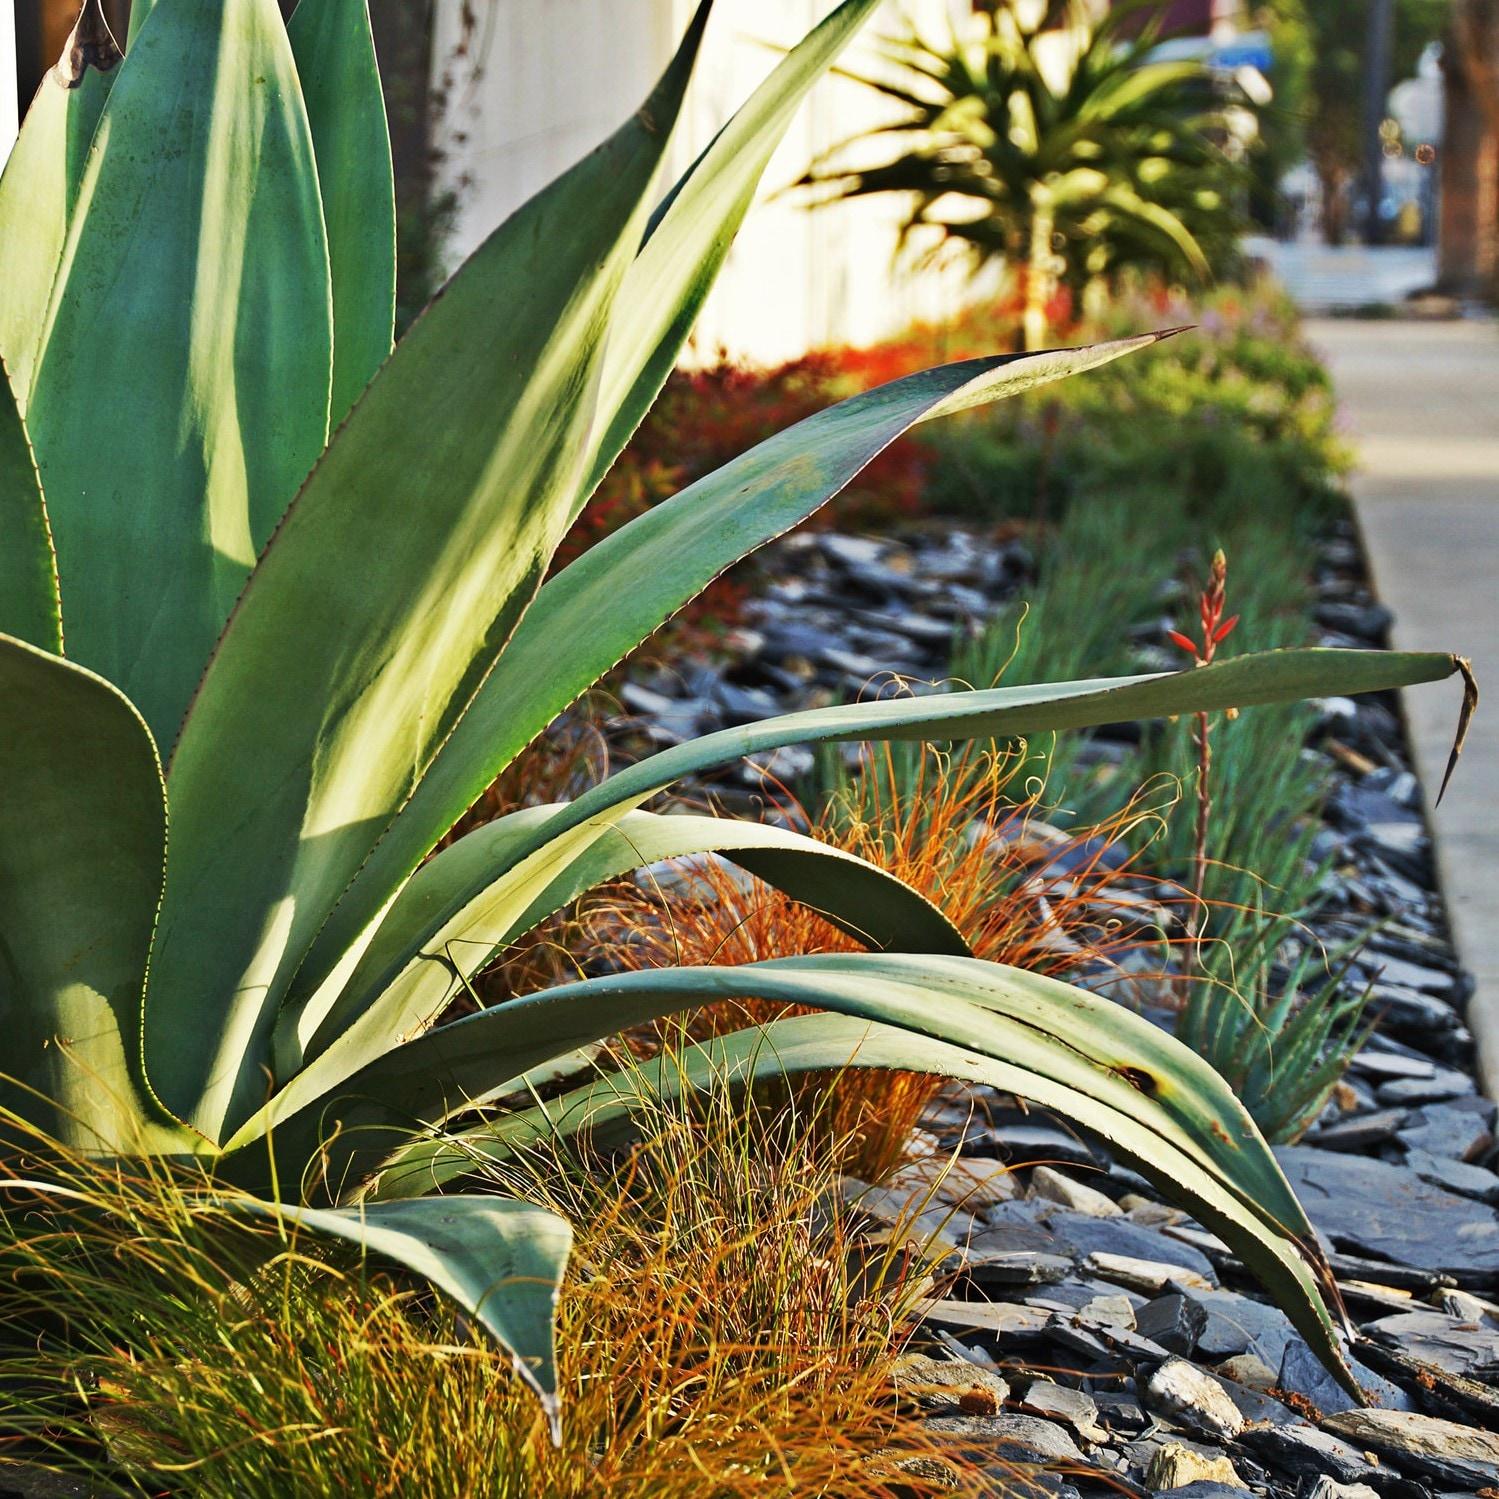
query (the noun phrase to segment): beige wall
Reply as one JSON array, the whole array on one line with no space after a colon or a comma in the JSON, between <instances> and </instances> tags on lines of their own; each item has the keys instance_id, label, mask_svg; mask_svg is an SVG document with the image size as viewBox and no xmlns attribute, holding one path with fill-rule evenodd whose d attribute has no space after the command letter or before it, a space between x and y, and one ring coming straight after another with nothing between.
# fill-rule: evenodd
<instances>
[{"instance_id":1,"label":"beige wall","mask_svg":"<svg viewBox=\"0 0 1499 1499\"><path fill-rule=\"evenodd\" d=\"M18 119L17 83L14 6L7 0L0 0L0 166L7 159L16 134Z\"/></svg>"},{"instance_id":2,"label":"beige wall","mask_svg":"<svg viewBox=\"0 0 1499 1499\"><path fill-rule=\"evenodd\" d=\"M446 123L446 180L459 190L461 209L453 251L466 254L522 200L613 130L646 95L690 14L690 0L469 0L480 21L471 59L458 59ZM745 229L694 335L694 357L708 361L721 352L769 363L830 342L868 343L919 318L938 319L956 310L973 291L962 273L897 273L891 263L901 205L877 200L809 211L776 195L796 179L818 152L889 116L885 101L857 84L831 77L819 84L770 169L760 203ZM773 47L791 45L833 8L834 0L719 0L673 159L684 167L777 61ZM460 0L439 0L435 54L440 71L459 37ZM950 7L967 12L965 0L906 0L906 10L940 36ZM877 12L865 35L896 27L901 12L893 2ZM867 59L858 44L845 59L857 71ZM480 60L477 79L463 81L474 59Z\"/></svg>"}]
</instances>

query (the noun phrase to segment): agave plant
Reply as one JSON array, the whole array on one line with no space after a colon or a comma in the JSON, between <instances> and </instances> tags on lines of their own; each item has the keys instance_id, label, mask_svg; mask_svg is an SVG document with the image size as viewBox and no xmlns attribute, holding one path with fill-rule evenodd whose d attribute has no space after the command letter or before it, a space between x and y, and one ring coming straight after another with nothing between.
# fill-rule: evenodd
<instances>
[{"instance_id":1,"label":"agave plant","mask_svg":"<svg viewBox=\"0 0 1499 1499\"><path fill-rule=\"evenodd\" d=\"M463 1171L459 1157L535 1121L510 1114L444 1134L450 1122L625 1026L737 994L834 1010L771 1035L769 1053L787 1070L859 1062L977 1077L1068 1112L1190 1206L1264 1276L1314 1345L1336 1364L1325 1269L1306 1219L1247 1115L1212 1070L1144 1021L1065 985L973 960L941 913L874 867L777 829L641 810L678 777L773 745L864 738L1002 736L1445 677L1451 657L1305 651L1242 659L1208 670L827 708L715 734L633 765L566 806L526 808L432 852L492 779L567 705L735 559L809 515L909 426L1102 363L1149 341L964 363L896 382L811 417L618 531L548 581L551 555L662 385L797 103L877 1L845 0L781 64L684 177L659 201L659 168L711 7L705 0L660 86L618 133L516 213L461 268L393 352L390 158L365 0L304 0L285 23L275 0L137 0L123 59L90 0L60 66L42 87L0 185L0 713L0 1021L9 1076L0 1105L74 1150L198 1161L210 1194L226 1182L262 1194L243 1208L351 1240L423 1273L469 1308L553 1401L550 1315L570 1236L556 1216L488 1194L423 1196ZM633 974L570 984L436 1026L452 997L519 934L597 882L662 857L714 849L824 911L873 949L856 956Z\"/></svg>"},{"instance_id":2,"label":"agave plant","mask_svg":"<svg viewBox=\"0 0 1499 1499\"><path fill-rule=\"evenodd\" d=\"M1154 58L1161 31L1160 4L1115 6L1102 20L1074 0L1022 9L1002 0L938 43L913 30L881 45L884 73L860 80L903 107L901 114L872 134L897 152L888 162L851 169L840 149L814 167L805 180L831 200L894 192L911 201L902 239L931 231L968 249L976 267L997 260L1025 268L1025 346L1038 349L1045 336L1048 306L1061 280L1078 290L1129 264L1201 280L1237 237L1239 171L1218 143L1225 137L1211 73L1201 61Z\"/></svg>"}]
</instances>

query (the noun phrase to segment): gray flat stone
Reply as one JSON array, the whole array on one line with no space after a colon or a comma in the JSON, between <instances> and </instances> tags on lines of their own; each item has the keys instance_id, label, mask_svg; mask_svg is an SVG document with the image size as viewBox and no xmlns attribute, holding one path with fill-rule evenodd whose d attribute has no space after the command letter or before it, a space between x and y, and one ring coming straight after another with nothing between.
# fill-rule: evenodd
<instances>
[{"instance_id":1,"label":"gray flat stone","mask_svg":"<svg viewBox=\"0 0 1499 1499\"><path fill-rule=\"evenodd\" d=\"M1414 1172L1376 1160L1345 1156L1295 1145L1276 1152L1284 1170L1315 1225L1342 1249L1422 1270L1449 1274L1462 1281L1485 1284L1499 1279L1499 1217L1484 1206L1423 1182Z\"/></svg>"},{"instance_id":2,"label":"gray flat stone","mask_svg":"<svg viewBox=\"0 0 1499 1499\"><path fill-rule=\"evenodd\" d=\"M1197 1355L1211 1363L1248 1352L1273 1369L1278 1371L1287 1345L1298 1336L1289 1320L1276 1308L1232 1292L1220 1291L1210 1293L1191 1293L1191 1297L1208 1311L1207 1325L1199 1339Z\"/></svg>"},{"instance_id":3,"label":"gray flat stone","mask_svg":"<svg viewBox=\"0 0 1499 1499\"><path fill-rule=\"evenodd\" d=\"M1305 1342L1298 1338L1287 1345L1279 1373L1280 1389L1306 1397L1324 1415L1356 1408L1357 1403L1324 1366ZM1349 1358L1350 1368L1371 1402L1382 1408L1406 1410L1411 1402L1402 1390L1355 1359Z\"/></svg>"},{"instance_id":4,"label":"gray flat stone","mask_svg":"<svg viewBox=\"0 0 1499 1499\"><path fill-rule=\"evenodd\" d=\"M1424 1150L1412 1149L1407 1153L1405 1165L1423 1180L1456 1194L1473 1198L1491 1206L1499 1204L1499 1176L1489 1169L1447 1157L1436 1156Z\"/></svg>"},{"instance_id":5,"label":"gray flat stone","mask_svg":"<svg viewBox=\"0 0 1499 1499\"><path fill-rule=\"evenodd\" d=\"M1446 1483L1465 1485L1491 1485L1499 1480L1499 1435L1413 1412L1377 1411L1351 1411L1330 1417L1324 1424L1329 1431L1393 1461L1398 1465Z\"/></svg>"},{"instance_id":6,"label":"gray flat stone","mask_svg":"<svg viewBox=\"0 0 1499 1499\"><path fill-rule=\"evenodd\" d=\"M1080 1256L1101 1253L1183 1267L1195 1272L1214 1286L1219 1282L1211 1261L1201 1251L1149 1228L1123 1218L1098 1218L1062 1210L1050 1214L1046 1220L1048 1228L1075 1249Z\"/></svg>"},{"instance_id":7,"label":"gray flat stone","mask_svg":"<svg viewBox=\"0 0 1499 1499\"><path fill-rule=\"evenodd\" d=\"M1408 1148L1422 1149L1436 1155L1467 1161L1492 1142L1493 1106L1483 1100L1471 1099L1422 1106L1411 1112L1400 1131L1401 1142Z\"/></svg>"},{"instance_id":8,"label":"gray flat stone","mask_svg":"<svg viewBox=\"0 0 1499 1499\"><path fill-rule=\"evenodd\" d=\"M1363 1330L1370 1336L1390 1345L1411 1356L1451 1373L1480 1378L1490 1377L1499 1366L1499 1329L1490 1324L1423 1309L1389 1316L1367 1325Z\"/></svg>"},{"instance_id":9,"label":"gray flat stone","mask_svg":"<svg viewBox=\"0 0 1499 1499\"><path fill-rule=\"evenodd\" d=\"M1356 1446L1331 1433L1305 1423L1299 1422L1280 1426L1251 1427L1241 1434L1240 1443L1257 1458L1275 1471L1297 1480L1324 1475L1341 1483L1358 1483L1378 1474L1378 1470Z\"/></svg>"},{"instance_id":10,"label":"gray flat stone","mask_svg":"<svg viewBox=\"0 0 1499 1499\"><path fill-rule=\"evenodd\" d=\"M993 1416L946 1416L934 1418L924 1424L927 1431L961 1439L966 1444L981 1444L1008 1462L1050 1464L1083 1464L1086 1459L1066 1430L1062 1426L1031 1416L1007 1413Z\"/></svg>"}]
</instances>

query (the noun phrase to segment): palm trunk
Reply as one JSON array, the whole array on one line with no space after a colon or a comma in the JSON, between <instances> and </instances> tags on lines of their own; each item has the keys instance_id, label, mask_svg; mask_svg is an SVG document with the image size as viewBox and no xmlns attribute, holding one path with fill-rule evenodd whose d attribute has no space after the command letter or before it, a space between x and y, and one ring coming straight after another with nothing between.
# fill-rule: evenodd
<instances>
[{"instance_id":1,"label":"palm trunk","mask_svg":"<svg viewBox=\"0 0 1499 1499\"><path fill-rule=\"evenodd\" d=\"M1024 350L1031 352L1044 347L1048 330L1047 307L1054 291L1054 280L1051 270L1053 259L1052 243L1055 227L1054 210L1048 195L1038 192L1032 196L1032 215L1023 322Z\"/></svg>"}]
</instances>

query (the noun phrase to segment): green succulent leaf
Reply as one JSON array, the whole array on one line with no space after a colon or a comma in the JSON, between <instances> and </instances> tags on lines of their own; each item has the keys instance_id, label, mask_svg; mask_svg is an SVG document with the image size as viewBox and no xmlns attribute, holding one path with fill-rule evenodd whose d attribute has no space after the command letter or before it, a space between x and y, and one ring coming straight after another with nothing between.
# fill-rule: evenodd
<instances>
[{"instance_id":1,"label":"green succulent leaf","mask_svg":"<svg viewBox=\"0 0 1499 1499\"><path fill-rule=\"evenodd\" d=\"M49 651L0 635L0 698L8 715L0 743L0 1030L4 1040L0 1103L48 1128L55 1137L85 1150L138 1150L183 1143L163 1114L149 1100L140 1077L140 1005L163 874L166 831L165 795L155 745L135 708L112 685Z\"/></svg>"},{"instance_id":2,"label":"green succulent leaf","mask_svg":"<svg viewBox=\"0 0 1499 1499\"><path fill-rule=\"evenodd\" d=\"M1247 1222L1241 1206L1198 1179L1194 1166L1120 1117L1088 1103L1078 1114L1074 1097L970 1048L846 1015L795 1016L697 1044L680 1053L593 1080L556 1099L455 1132L413 1141L389 1159L370 1190L381 1200L398 1200L483 1171L539 1141L582 1133L599 1145L628 1130L631 1118L652 1101L680 1096L688 1089L754 1086L758 1083L847 1070L922 1072L1005 1089L1053 1106L1104 1134L1117 1151L1175 1200L1190 1194L1189 1179L1203 1195L1192 1202L1197 1215L1240 1253L1341 1381L1350 1377L1319 1286L1325 1269L1306 1257L1312 1246Z\"/></svg>"},{"instance_id":3,"label":"green succulent leaf","mask_svg":"<svg viewBox=\"0 0 1499 1499\"><path fill-rule=\"evenodd\" d=\"M111 36L99 0L88 0L56 66L47 72L28 111L0 179L0 245L4 249L0 283L0 359L8 369L19 409L25 412L45 327L49 303L81 186L86 160L103 107L118 73L120 53Z\"/></svg>"},{"instance_id":4,"label":"green succulent leaf","mask_svg":"<svg viewBox=\"0 0 1499 1499\"><path fill-rule=\"evenodd\" d=\"M1171 1036L1124 1008L1054 979L969 958L898 954L853 954L786 959L734 968L679 968L617 975L550 989L442 1027L370 1064L327 1097L276 1126L275 1148L307 1151L306 1133L337 1119L341 1133L332 1143L332 1183L350 1181L381 1141L397 1150L414 1121L440 1122L499 1083L553 1055L631 1026L708 1003L747 999L808 1005L910 1032L908 1056L920 1056L922 1037L966 1049L984 1060L983 1080L1065 1113L1108 1140L1212 1224L1255 1267L1299 1265L1307 1293L1286 1305L1303 1331L1329 1346L1328 1319L1310 1279L1313 1270L1330 1285L1306 1217L1247 1113L1220 1077Z\"/></svg>"},{"instance_id":5,"label":"green succulent leaf","mask_svg":"<svg viewBox=\"0 0 1499 1499\"><path fill-rule=\"evenodd\" d=\"M83 173L26 416L47 495L68 617L70 654L115 682L137 702L160 743L170 743L211 648L261 548L326 441L331 352L328 263L312 146L291 51L275 0L159 0L108 95Z\"/></svg>"},{"instance_id":6,"label":"green succulent leaf","mask_svg":"<svg viewBox=\"0 0 1499 1499\"><path fill-rule=\"evenodd\" d=\"M337 434L258 564L197 693L170 764L174 849L152 979L147 1045L162 1095L208 1134L221 1139L261 1104L274 1017L309 943L447 737L539 586L562 532L585 459L610 309L647 217L653 182L707 22L705 5L655 95L621 131L517 213L478 250L398 346ZM232 996L225 1014L203 1015L203 995ZM138 46L144 50L173 0L161 0Z\"/></svg>"},{"instance_id":7,"label":"green succulent leaf","mask_svg":"<svg viewBox=\"0 0 1499 1499\"><path fill-rule=\"evenodd\" d=\"M306 105L316 155L331 267L333 318L332 426L341 422L390 353L393 339L396 272L395 198L390 138L367 0L301 0L287 27Z\"/></svg>"},{"instance_id":8,"label":"green succulent leaf","mask_svg":"<svg viewBox=\"0 0 1499 1499\"><path fill-rule=\"evenodd\" d=\"M601 432L591 473L577 500L578 510L610 468L660 392L725 261L771 159L809 91L877 7L879 0L845 0L791 51L699 157L656 212L638 258L628 272L616 311L600 394Z\"/></svg>"},{"instance_id":9,"label":"green succulent leaf","mask_svg":"<svg viewBox=\"0 0 1499 1499\"><path fill-rule=\"evenodd\" d=\"M562 1217L529 1204L493 1197L453 1196L428 1200L373 1203L349 1209L321 1209L234 1198L223 1205L247 1217L299 1227L321 1237L339 1239L421 1276L472 1316L511 1355L518 1375L539 1395L557 1437L560 1417L555 1356L554 1315L572 1241L571 1227Z\"/></svg>"},{"instance_id":10,"label":"green succulent leaf","mask_svg":"<svg viewBox=\"0 0 1499 1499\"><path fill-rule=\"evenodd\" d=\"M63 648L61 613L55 557L45 503L26 431L13 396L4 362L0 358L0 633L12 636L59 655Z\"/></svg>"},{"instance_id":11,"label":"green succulent leaf","mask_svg":"<svg viewBox=\"0 0 1499 1499\"><path fill-rule=\"evenodd\" d=\"M812 514L844 487L894 440L920 422L996 400L1104 363L1157 341L1149 336L1082 349L969 361L907 377L836 405L776 435L603 540L544 586L485 684L321 934L300 983L307 989L321 983L435 844L524 746L573 701L727 567Z\"/></svg>"},{"instance_id":12,"label":"green succulent leaf","mask_svg":"<svg viewBox=\"0 0 1499 1499\"><path fill-rule=\"evenodd\" d=\"M513 845L555 814L556 806L519 810L476 830L429 861L411 880L382 922L360 965L323 1017L311 1008L299 1015L290 1006L283 1019L308 1039L297 1046L297 1061L316 1058L338 1039L337 1056L299 1076L273 1106L280 1113L298 1097L324 1090L401 1039L426 1029L503 947L595 887L639 868L696 855L718 854L822 914L869 947L910 952L969 953L961 935L934 905L887 872L829 844L774 826L713 817L626 812L615 820L583 825L584 840L549 844L519 867L510 861Z\"/></svg>"},{"instance_id":13,"label":"green succulent leaf","mask_svg":"<svg viewBox=\"0 0 1499 1499\"><path fill-rule=\"evenodd\" d=\"M634 808L683 777L789 744L873 740L945 740L1004 738L1332 695L1384 690L1452 677L1464 669L1455 657L1443 654L1301 649L1254 653L1183 672L1032 685L856 703L803 711L706 735L644 759L595 786L536 829L532 841L520 841L512 854L519 862L567 831L621 807Z\"/></svg>"}]
</instances>

